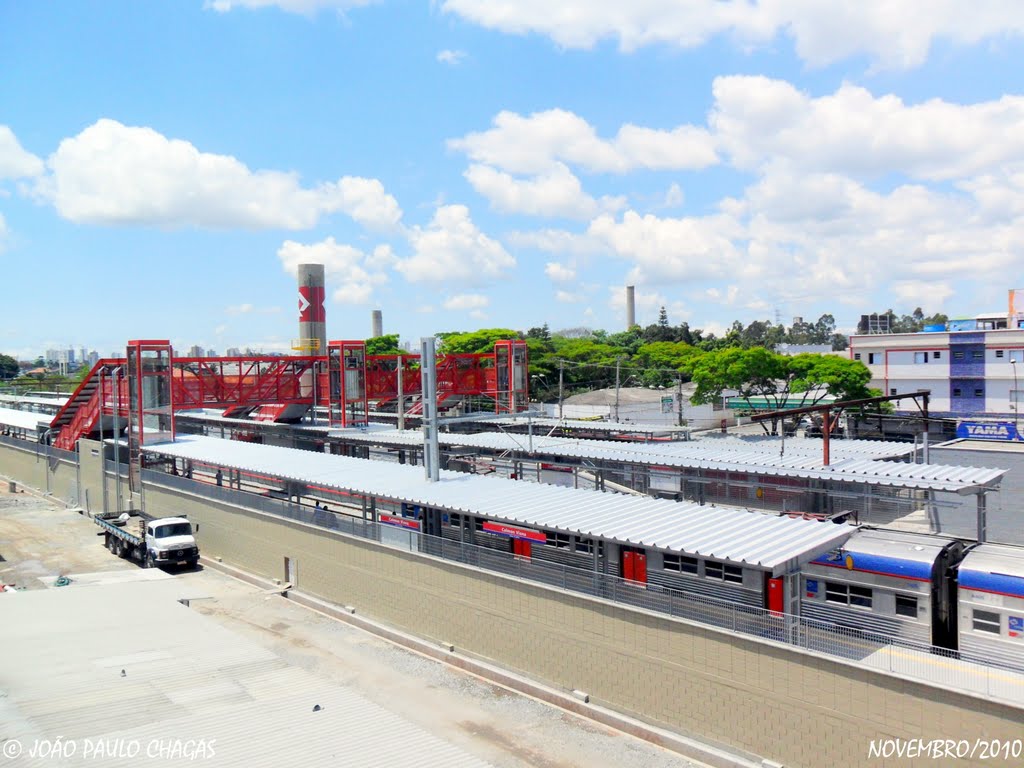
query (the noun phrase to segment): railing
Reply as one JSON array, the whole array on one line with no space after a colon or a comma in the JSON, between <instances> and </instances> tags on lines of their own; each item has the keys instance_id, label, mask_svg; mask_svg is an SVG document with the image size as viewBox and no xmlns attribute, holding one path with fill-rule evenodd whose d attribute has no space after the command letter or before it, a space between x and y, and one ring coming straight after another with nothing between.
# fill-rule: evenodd
<instances>
[{"instance_id":1,"label":"railing","mask_svg":"<svg viewBox=\"0 0 1024 768\"><path fill-rule=\"evenodd\" d=\"M245 491L210 484L153 470L142 470L143 482L185 491L336 532L526 580L723 629L762 641L775 642L854 662L880 672L895 674L948 688L998 699L1020 705L1024 704L1024 663L1019 659L966 659L956 652L908 640L756 608L742 606L723 600L648 584L643 586L608 574L563 565L377 523L350 515L325 511Z\"/></svg>"}]
</instances>

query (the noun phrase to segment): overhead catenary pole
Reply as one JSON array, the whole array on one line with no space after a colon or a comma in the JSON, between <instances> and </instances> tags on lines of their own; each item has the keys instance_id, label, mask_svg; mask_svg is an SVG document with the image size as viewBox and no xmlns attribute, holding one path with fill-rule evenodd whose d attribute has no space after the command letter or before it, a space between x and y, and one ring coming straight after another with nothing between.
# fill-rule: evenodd
<instances>
[{"instance_id":1,"label":"overhead catenary pole","mask_svg":"<svg viewBox=\"0 0 1024 768\"><path fill-rule=\"evenodd\" d=\"M564 360L560 359L559 362L559 386L558 409L558 417L561 421L563 417L564 389Z\"/></svg>"},{"instance_id":2,"label":"overhead catenary pole","mask_svg":"<svg viewBox=\"0 0 1024 768\"><path fill-rule=\"evenodd\" d=\"M426 479L431 482L439 482L439 444L436 387L436 370L435 341L434 337L424 337L421 341L421 388L423 407L422 427L424 438L424 463Z\"/></svg>"},{"instance_id":3,"label":"overhead catenary pole","mask_svg":"<svg viewBox=\"0 0 1024 768\"><path fill-rule=\"evenodd\" d=\"M400 431L405 429L404 392L404 369L403 356L398 354L397 361L397 399L398 403L397 408L397 427Z\"/></svg>"},{"instance_id":4,"label":"overhead catenary pole","mask_svg":"<svg viewBox=\"0 0 1024 768\"><path fill-rule=\"evenodd\" d=\"M616 357L616 371L615 394L614 420L615 424L619 422L619 406L620 384L620 369L621 357Z\"/></svg>"}]
</instances>

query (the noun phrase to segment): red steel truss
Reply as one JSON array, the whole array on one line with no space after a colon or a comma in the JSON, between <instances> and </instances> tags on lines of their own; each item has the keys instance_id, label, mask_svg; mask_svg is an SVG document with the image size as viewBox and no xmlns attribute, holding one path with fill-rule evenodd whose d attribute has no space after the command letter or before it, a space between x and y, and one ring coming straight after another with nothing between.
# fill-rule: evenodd
<instances>
[{"instance_id":1,"label":"red steel truss","mask_svg":"<svg viewBox=\"0 0 1024 768\"><path fill-rule=\"evenodd\" d=\"M184 358L172 357L170 372L172 411L202 408L224 408L241 413L266 405L329 406L331 390L327 356ZM79 438L98 431L102 416L126 418L130 407L125 359L100 359L52 421L55 446L73 451ZM521 410L526 402L525 375L499 376L499 367L503 372L509 352L485 354L440 355L437 365L438 405L456 396L483 396L493 401L497 411ZM412 414L420 412L421 381L418 355L386 356L366 356L365 399L379 404L398 397L398 360L402 361L403 397L416 399L406 412ZM525 371L526 343L517 341L506 344Z\"/></svg>"}]
</instances>

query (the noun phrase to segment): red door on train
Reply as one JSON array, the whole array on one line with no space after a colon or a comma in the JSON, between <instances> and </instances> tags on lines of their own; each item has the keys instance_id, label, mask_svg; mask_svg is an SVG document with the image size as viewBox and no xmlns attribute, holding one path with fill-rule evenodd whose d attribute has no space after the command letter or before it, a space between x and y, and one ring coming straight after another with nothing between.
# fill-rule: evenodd
<instances>
[{"instance_id":1,"label":"red door on train","mask_svg":"<svg viewBox=\"0 0 1024 768\"><path fill-rule=\"evenodd\" d=\"M644 551L623 547L621 550L621 570L623 578L633 583L646 585L647 581L647 575L646 556Z\"/></svg>"},{"instance_id":2,"label":"red door on train","mask_svg":"<svg viewBox=\"0 0 1024 768\"><path fill-rule=\"evenodd\" d=\"M785 608L785 601L784 578L771 578L769 574L765 574L765 578L766 606L773 615L783 615Z\"/></svg>"}]
</instances>

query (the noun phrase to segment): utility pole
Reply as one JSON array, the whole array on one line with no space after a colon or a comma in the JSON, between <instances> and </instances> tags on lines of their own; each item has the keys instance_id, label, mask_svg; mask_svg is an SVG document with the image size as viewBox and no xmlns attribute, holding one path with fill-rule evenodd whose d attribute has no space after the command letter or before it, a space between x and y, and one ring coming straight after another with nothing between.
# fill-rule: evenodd
<instances>
[{"instance_id":1,"label":"utility pole","mask_svg":"<svg viewBox=\"0 0 1024 768\"><path fill-rule=\"evenodd\" d=\"M398 402L397 421L397 429L401 431L405 429L404 392L404 368L403 355L397 356L397 398Z\"/></svg>"},{"instance_id":2,"label":"utility pole","mask_svg":"<svg viewBox=\"0 0 1024 768\"><path fill-rule=\"evenodd\" d=\"M620 369L621 357L616 357L616 378L615 399L614 420L615 424L619 422L619 405L620 383Z\"/></svg>"},{"instance_id":3,"label":"utility pole","mask_svg":"<svg viewBox=\"0 0 1024 768\"><path fill-rule=\"evenodd\" d=\"M558 417L560 421L563 416L564 386L564 360L559 359L559 386L558 409Z\"/></svg>"},{"instance_id":4,"label":"utility pole","mask_svg":"<svg viewBox=\"0 0 1024 768\"><path fill-rule=\"evenodd\" d=\"M677 374L677 396L678 426L683 426L683 415L682 392L682 374Z\"/></svg>"}]
</instances>

